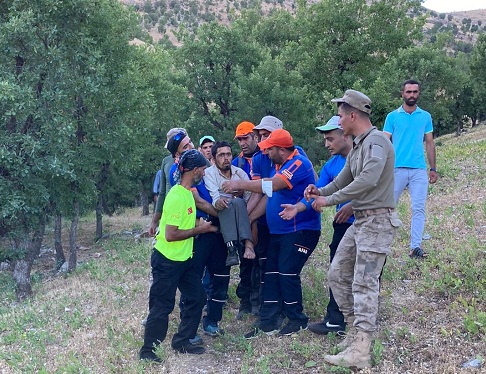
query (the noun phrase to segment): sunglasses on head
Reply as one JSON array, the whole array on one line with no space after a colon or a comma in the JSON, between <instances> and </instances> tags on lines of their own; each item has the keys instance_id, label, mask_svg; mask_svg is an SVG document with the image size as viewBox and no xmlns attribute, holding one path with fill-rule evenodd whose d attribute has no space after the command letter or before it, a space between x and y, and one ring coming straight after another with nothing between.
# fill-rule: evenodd
<instances>
[{"instance_id":1,"label":"sunglasses on head","mask_svg":"<svg viewBox=\"0 0 486 374\"><path fill-rule=\"evenodd\" d=\"M178 141L185 137L187 135L183 132L181 131L175 135L174 138L175 141Z\"/></svg>"}]
</instances>

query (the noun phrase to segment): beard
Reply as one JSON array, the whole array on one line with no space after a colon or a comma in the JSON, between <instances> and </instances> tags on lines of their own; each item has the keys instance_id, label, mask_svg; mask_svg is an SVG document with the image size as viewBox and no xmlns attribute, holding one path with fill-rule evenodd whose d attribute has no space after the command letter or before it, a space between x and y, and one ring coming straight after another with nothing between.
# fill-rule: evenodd
<instances>
[{"instance_id":1,"label":"beard","mask_svg":"<svg viewBox=\"0 0 486 374\"><path fill-rule=\"evenodd\" d=\"M226 171L231 170L231 163L229 163L227 164L217 165L218 169L222 171Z\"/></svg>"},{"instance_id":2,"label":"beard","mask_svg":"<svg viewBox=\"0 0 486 374\"><path fill-rule=\"evenodd\" d=\"M409 98L411 99L406 99L404 100L405 104L412 107L416 105L417 99L413 98Z\"/></svg>"}]
</instances>

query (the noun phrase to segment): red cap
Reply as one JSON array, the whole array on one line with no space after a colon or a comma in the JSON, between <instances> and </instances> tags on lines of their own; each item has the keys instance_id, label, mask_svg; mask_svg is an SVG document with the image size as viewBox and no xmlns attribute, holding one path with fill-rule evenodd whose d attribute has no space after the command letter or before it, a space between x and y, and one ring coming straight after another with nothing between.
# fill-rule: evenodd
<instances>
[{"instance_id":1,"label":"red cap","mask_svg":"<svg viewBox=\"0 0 486 374\"><path fill-rule=\"evenodd\" d=\"M274 146L279 147L288 148L293 146L293 138L287 130L279 129L272 131L268 138L258 144L261 150L267 149Z\"/></svg>"},{"instance_id":2,"label":"red cap","mask_svg":"<svg viewBox=\"0 0 486 374\"><path fill-rule=\"evenodd\" d=\"M252 123L247 121L243 121L238 125L236 129L236 133L235 138L245 136L251 133L253 133L253 128L256 126Z\"/></svg>"}]
</instances>

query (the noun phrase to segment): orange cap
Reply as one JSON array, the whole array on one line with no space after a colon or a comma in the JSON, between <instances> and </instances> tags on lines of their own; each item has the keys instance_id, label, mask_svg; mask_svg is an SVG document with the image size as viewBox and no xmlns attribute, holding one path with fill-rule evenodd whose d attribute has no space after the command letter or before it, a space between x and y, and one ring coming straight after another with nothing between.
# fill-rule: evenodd
<instances>
[{"instance_id":1,"label":"orange cap","mask_svg":"<svg viewBox=\"0 0 486 374\"><path fill-rule=\"evenodd\" d=\"M247 121L243 121L238 125L236 129L236 134L234 138L248 135L248 134L253 132L253 128L256 126L252 123Z\"/></svg>"},{"instance_id":2,"label":"orange cap","mask_svg":"<svg viewBox=\"0 0 486 374\"><path fill-rule=\"evenodd\" d=\"M274 146L279 147L287 148L293 146L293 138L287 130L282 129L279 129L272 131L268 138L263 141L258 143L259 148L263 150Z\"/></svg>"}]
</instances>

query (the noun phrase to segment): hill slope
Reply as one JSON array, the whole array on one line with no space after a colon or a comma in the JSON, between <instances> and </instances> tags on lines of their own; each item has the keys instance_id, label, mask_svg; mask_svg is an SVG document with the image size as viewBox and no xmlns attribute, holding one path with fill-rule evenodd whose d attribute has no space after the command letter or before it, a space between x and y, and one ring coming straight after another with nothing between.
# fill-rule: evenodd
<instances>
[{"instance_id":1,"label":"hill slope","mask_svg":"<svg viewBox=\"0 0 486 374\"><path fill-rule=\"evenodd\" d=\"M140 217L138 209L105 219L105 227L112 233L123 233L93 245L94 217L86 217L79 223L83 263L75 273L67 277L46 273L46 267L53 268L55 263L49 251L53 246L51 238L46 238L44 254L39 260L35 274L35 296L31 302L20 305L15 303L11 275L8 270L0 271L0 373L51 372L86 372L209 373L319 373L331 371L323 362L323 357L339 340L334 336L321 337L306 331L297 336L280 338L263 336L246 342L241 335L249 330L254 320L235 321L238 306L235 289L239 277L233 267L228 303L221 324L226 331L225 336L214 339L204 336L207 353L201 356L177 355L170 348L170 338L176 330L179 318L177 307L170 317L169 338L162 344L160 352L165 361L162 365L143 365L136 358L142 339L143 329L140 323L147 313L147 295L149 284L151 239L135 240L130 234L148 226L151 217ZM365 373L450 373L471 372L460 367L463 363L484 353L486 326L486 174L486 125L481 125L458 137L448 135L437 139L438 168L440 176L438 183L430 188L427 230L433 237L424 244L430 255L424 262L408 259L408 228L410 224L410 206L405 196L399 204L398 211L404 225L399 231L386 265L381 289L379 318L373 352L375 366ZM322 319L327 301L326 276L333 209L324 209L321 243L305 267L302 275L304 290L304 307L311 321Z\"/></svg>"},{"instance_id":2,"label":"hill slope","mask_svg":"<svg viewBox=\"0 0 486 374\"><path fill-rule=\"evenodd\" d=\"M217 21L224 24L230 24L236 15L244 9L256 8L259 3L262 14L267 15L275 9L285 9L294 14L297 5L295 0L267 0L263 1L249 0L236 0L232 1L224 0L184 0L180 1L166 0L119 0L136 8L142 16L143 24L155 42L165 38L176 44L178 43L172 32L182 25L190 31L194 31L202 23L210 21ZM459 12L441 13L423 7L421 11L428 14L424 32L432 36L438 31L451 31L456 39L464 43L474 43L479 32L486 30L486 9ZM318 0L313 0L308 3L318 2Z\"/></svg>"}]
</instances>

